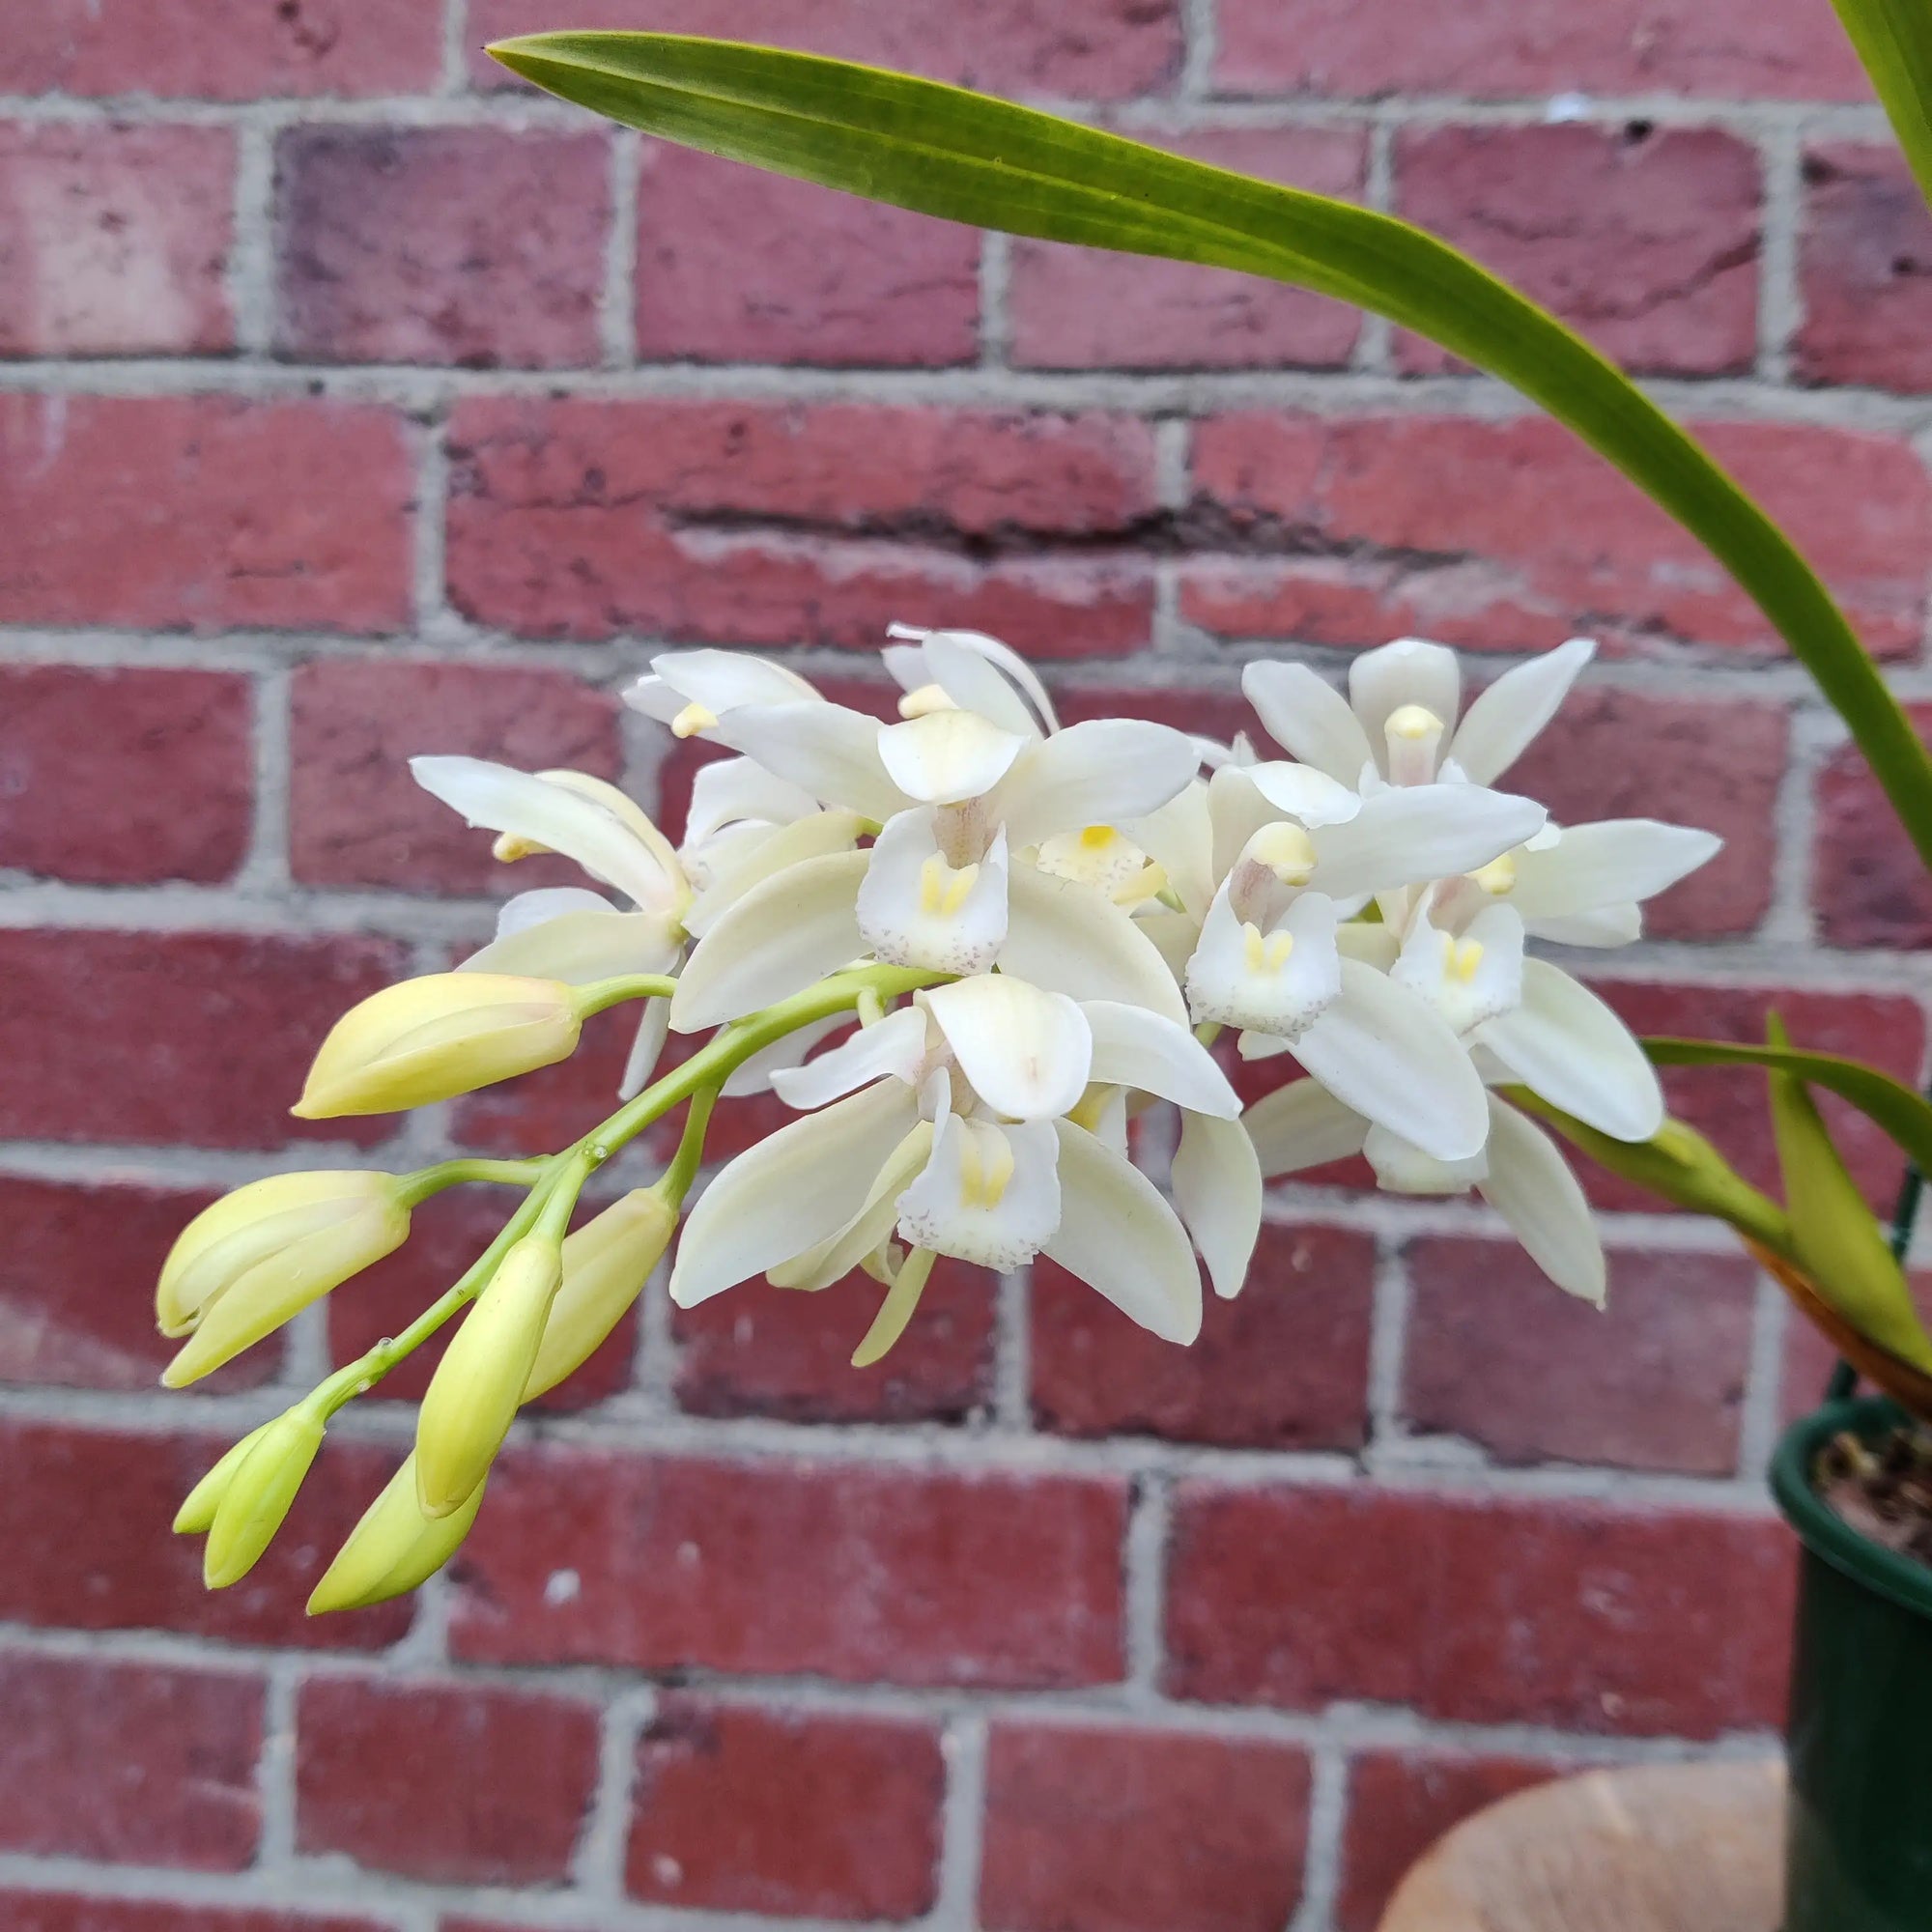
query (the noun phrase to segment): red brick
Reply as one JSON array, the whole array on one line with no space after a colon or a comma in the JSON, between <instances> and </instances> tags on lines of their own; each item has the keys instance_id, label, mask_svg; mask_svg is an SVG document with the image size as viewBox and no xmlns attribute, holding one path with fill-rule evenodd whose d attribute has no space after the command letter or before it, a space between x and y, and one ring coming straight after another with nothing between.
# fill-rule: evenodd
<instances>
[{"instance_id":1,"label":"red brick","mask_svg":"<svg viewBox=\"0 0 1932 1932\"><path fill-rule=\"evenodd\" d=\"M242 1869L253 1860L261 1825L256 1767L263 1737L263 1686L258 1678L231 1673L171 1669L94 1659L0 1654L0 1708L6 1709L9 1746L0 1770L0 1850L221 1871Z\"/></svg>"},{"instance_id":2,"label":"red brick","mask_svg":"<svg viewBox=\"0 0 1932 1932\"><path fill-rule=\"evenodd\" d=\"M643 359L946 367L978 359L980 234L976 230L736 165L695 151L647 143L640 185L637 258L637 350Z\"/></svg>"},{"instance_id":3,"label":"red brick","mask_svg":"<svg viewBox=\"0 0 1932 1932\"><path fill-rule=\"evenodd\" d=\"M1181 612L1214 633L1360 645L1408 632L1480 649L1544 649L1575 632L1582 617L1613 652L1656 654L1689 642L1755 652L1782 648L1764 617L1707 553L1610 467L1552 421L1532 416L1499 422L1431 416L1321 417L1289 413L1208 418L1195 431L1196 496L1226 514L1255 554L1203 559L1186 569ZM1752 492L1824 575L1868 645L1885 656L1917 652L1923 624L1922 559L1932 543L1932 488L1912 449L1892 437L1807 425L1712 423L1693 426L1712 453Z\"/></svg>"},{"instance_id":4,"label":"red brick","mask_svg":"<svg viewBox=\"0 0 1932 1932\"><path fill-rule=\"evenodd\" d=\"M1053 539L1124 540L1154 505L1151 429L1119 417L1070 417L859 405L780 406L701 402L474 401L454 413L447 569L452 598L468 615L529 635L598 639L625 630L750 645L815 641L875 649L890 620L914 616L987 630L1039 655L1105 655L1145 645L1151 607L1149 564L1132 556L1054 554Z\"/></svg>"},{"instance_id":5,"label":"red brick","mask_svg":"<svg viewBox=\"0 0 1932 1932\"><path fill-rule=\"evenodd\" d=\"M174 1536L169 1527L180 1501L229 1445L229 1435L78 1429L52 1423L13 1422L0 1427L0 1463L9 1473L0 1490L0 1545L12 1553L0 1572L0 1618L36 1626L90 1630L164 1630L279 1645L374 1648L395 1640L411 1621L407 1603L312 1620L302 1614L305 1599L349 1530L390 1474L395 1460L378 1445L335 1440L326 1446L285 1526L256 1569L241 1583L212 1594L202 1586L200 1539Z\"/></svg>"},{"instance_id":6,"label":"red brick","mask_svg":"<svg viewBox=\"0 0 1932 1932\"><path fill-rule=\"evenodd\" d=\"M0 1222L9 1232L0 1262L0 1380L145 1393L180 1344L156 1333L152 1312L155 1282L176 1236L191 1217L215 1197L112 1180L77 1185L13 1177L0 1179ZM272 1377L280 1363L280 1342L270 1340L215 1375L212 1387L252 1387Z\"/></svg>"},{"instance_id":7,"label":"red brick","mask_svg":"<svg viewBox=\"0 0 1932 1932\"><path fill-rule=\"evenodd\" d=\"M1895 813L1856 747L1845 746L1832 755L1818 775L1812 893L1824 940L1833 946L1918 950L1932 940L1932 882ZM1932 705L1910 707L1912 721L1922 737L1932 737Z\"/></svg>"},{"instance_id":8,"label":"red brick","mask_svg":"<svg viewBox=\"0 0 1932 1932\"><path fill-rule=\"evenodd\" d=\"M1333 1228L1265 1226L1242 1294L1229 1302L1209 1294L1201 1339L1185 1350L1160 1341L1129 1321L1090 1287L1042 1260L1033 1269L1032 1398L1035 1425L1073 1435L1142 1435L1233 1446L1357 1449L1366 1437L1366 1397L1375 1256L1371 1238Z\"/></svg>"},{"instance_id":9,"label":"red brick","mask_svg":"<svg viewBox=\"0 0 1932 1932\"><path fill-rule=\"evenodd\" d=\"M1916 1086L1924 1050L1924 1021L1916 1000L1898 996L1594 980L1592 983L1636 1033L1763 1043L1767 1012L1776 1009L1799 1046L1862 1060ZM1729 1162L1756 1186L1778 1192L1778 1172L1762 1073L1750 1068L1685 1067L1665 1070L1662 1083L1669 1111L1708 1135ZM1889 1211L1903 1161L1894 1145L1866 1118L1827 1094L1819 1098L1839 1150L1874 1206ZM1665 1204L1579 1158L1577 1168L1593 1199L1605 1207L1656 1208Z\"/></svg>"},{"instance_id":10,"label":"red brick","mask_svg":"<svg viewBox=\"0 0 1932 1932\"><path fill-rule=\"evenodd\" d=\"M763 1415L809 1422L960 1422L990 1402L995 1340L994 1278L982 1270L943 1258L936 1266L909 1329L883 1361L865 1371L851 1367L850 1356L879 1307L884 1290L859 1271L823 1292L809 1294L776 1289L758 1280L674 1317L679 1349L676 1386L679 1404L688 1413L722 1416Z\"/></svg>"},{"instance_id":11,"label":"red brick","mask_svg":"<svg viewBox=\"0 0 1932 1932\"><path fill-rule=\"evenodd\" d=\"M622 772L615 701L570 672L466 665L330 659L304 665L295 673L291 728L291 866L303 883L505 894L554 885L593 885L579 868L561 860L538 859L499 866L491 856L492 839L419 787L409 773L409 758L418 754L464 753L533 771L567 766L614 781Z\"/></svg>"},{"instance_id":12,"label":"red brick","mask_svg":"<svg viewBox=\"0 0 1932 1932\"><path fill-rule=\"evenodd\" d=\"M1360 332L1360 311L1310 292L1235 271L1018 239L1011 243L1009 281L1010 360L1017 366L1060 368L1345 366ZM1159 135L1157 144L1205 162L1323 194L1356 199L1361 191L1367 146L1361 131L1335 128L1217 129L1185 137Z\"/></svg>"},{"instance_id":13,"label":"red brick","mask_svg":"<svg viewBox=\"0 0 1932 1932\"><path fill-rule=\"evenodd\" d=\"M605 236L611 219L609 144L601 133L521 132L482 128L397 128L336 126L298 128L283 134L277 152L279 351L309 360L549 367L594 363L599 354L598 305L604 275Z\"/></svg>"},{"instance_id":14,"label":"red brick","mask_svg":"<svg viewBox=\"0 0 1932 1932\"><path fill-rule=\"evenodd\" d=\"M1794 370L1801 380L1821 384L1854 384L1919 393L1932 388L1932 218L1913 176L1894 148L1831 142L1809 149L1804 157L1799 272L1804 318L1792 345Z\"/></svg>"},{"instance_id":15,"label":"red brick","mask_svg":"<svg viewBox=\"0 0 1932 1932\"><path fill-rule=\"evenodd\" d=\"M515 1190L493 1186L465 1186L432 1198L414 1212L410 1240L405 1246L331 1294L327 1307L330 1361L338 1366L357 1357L384 1338L395 1335L445 1291L487 1249L523 1198ZM579 1371L534 1405L543 1411L575 1411L627 1387L636 1345L636 1315L629 1315ZM361 1399L419 1401L453 1325L414 1351Z\"/></svg>"},{"instance_id":16,"label":"red brick","mask_svg":"<svg viewBox=\"0 0 1932 1932\"><path fill-rule=\"evenodd\" d=\"M383 408L320 401L258 402L217 397L112 398L19 395L0 399L0 526L25 535L0 563L0 623L115 625L209 631L232 627L329 627L362 634L395 629L408 615L412 481L411 458L398 418Z\"/></svg>"},{"instance_id":17,"label":"red brick","mask_svg":"<svg viewBox=\"0 0 1932 1932\"><path fill-rule=\"evenodd\" d=\"M361 938L291 938L208 933L166 934L42 928L0 932L0 980L11 990L0 1014L0 1136L267 1149L318 1138L374 1143L390 1131L384 1120L298 1122L288 1116L315 1048L342 1011L403 974L404 956L387 942Z\"/></svg>"},{"instance_id":18,"label":"red brick","mask_svg":"<svg viewBox=\"0 0 1932 1932\"><path fill-rule=\"evenodd\" d=\"M303 1684L297 1711L297 1848L299 1853L345 1855L359 1866L421 1880L467 1884L561 1882L593 1794L598 1759L598 1714L589 1702L477 1685L431 1686L331 1677Z\"/></svg>"},{"instance_id":19,"label":"red brick","mask_svg":"<svg viewBox=\"0 0 1932 1932\"><path fill-rule=\"evenodd\" d=\"M1310 1782L1308 1759L1300 1749L1260 1741L1107 1727L1070 1729L1000 1721L990 1731L979 1918L993 1932L1273 1932L1293 1918L1301 1889Z\"/></svg>"},{"instance_id":20,"label":"red brick","mask_svg":"<svg viewBox=\"0 0 1932 1932\"><path fill-rule=\"evenodd\" d=\"M934 1904L945 1776L939 1736L928 1723L819 1713L758 1711L674 1694L664 1699L639 1745L625 1883L632 1897L684 1908L850 1919L913 1919Z\"/></svg>"},{"instance_id":21,"label":"red brick","mask_svg":"<svg viewBox=\"0 0 1932 1932\"><path fill-rule=\"evenodd\" d=\"M691 34L796 47L822 55L907 71L993 93L1109 99L1128 98L1176 76L1181 53L1179 7L1170 0L908 0L887 9L860 0L821 0L803 8L794 0L601 0L574 18L583 27ZM546 0L470 0L469 26L471 44L555 27L556 15ZM509 84L506 72L479 52L472 57L471 77L487 84Z\"/></svg>"},{"instance_id":22,"label":"red brick","mask_svg":"<svg viewBox=\"0 0 1932 1932\"><path fill-rule=\"evenodd\" d=\"M1588 686L1572 696L1503 782L1546 804L1565 825L1620 816L1658 816L1716 832L1725 840L1723 850L1684 883L1645 903L1645 930L1658 938L1713 938L1753 931L1769 908L1776 848L1776 807L1787 757L1788 723L1783 707L1726 698L1717 702L1652 696L1626 689Z\"/></svg>"},{"instance_id":23,"label":"red brick","mask_svg":"<svg viewBox=\"0 0 1932 1932\"><path fill-rule=\"evenodd\" d=\"M1333 1917L1338 1932L1374 1932L1383 1910L1407 1869L1445 1833L1473 1812L1560 1774L1564 1767L1538 1760L1507 1756L1463 1756L1418 1750L1371 1751L1352 1760L1350 1767L1340 1885Z\"/></svg>"},{"instance_id":24,"label":"red brick","mask_svg":"<svg viewBox=\"0 0 1932 1932\"><path fill-rule=\"evenodd\" d=\"M7 43L0 51L0 92L20 95L51 91L94 96L126 94L247 101L263 96L361 96L433 91L440 67L440 20L434 7L395 7L390 0L331 0L326 9L304 0L268 7L255 0L193 0L193 4L156 7L149 0L30 0L10 18Z\"/></svg>"},{"instance_id":25,"label":"red brick","mask_svg":"<svg viewBox=\"0 0 1932 1932\"><path fill-rule=\"evenodd\" d=\"M595 1016L584 1027L578 1051L567 1061L482 1090L454 1103L454 1133L459 1140L479 1151L512 1157L554 1152L611 1114L620 1103L617 1091L639 1023L639 1008L628 1004Z\"/></svg>"},{"instance_id":26,"label":"red brick","mask_svg":"<svg viewBox=\"0 0 1932 1932\"><path fill-rule=\"evenodd\" d=\"M851 1681L1021 1687L1108 1682L1122 1673L1121 1548L1127 1492L1116 1480L963 1473L852 1463L733 1463L557 1449L518 1453L497 1465L487 1509L461 1558L452 1642L459 1657L497 1662L605 1662L656 1670L691 1666L741 1672L818 1675ZM573 1591L547 1588L558 1572L576 1575Z\"/></svg>"},{"instance_id":27,"label":"red brick","mask_svg":"<svg viewBox=\"0 0 1932 1932\"><path fill-rule=\"evenodd\" d=\"M228 130L208 127L73 126L0 124L0 355L57 355L209 353L231 347L234 327L224 281L232 234L234 142Z\"/></svg>"},{"instance_id":28,"label":"red brick","mask_svg":"<svg viewBox=\"0 0 1932 1932\"><path fill-rule=\"evenodd\" d=\"M1832 15L1796 0L1602 0L1583 8L1565 0L1535 0L1508 9L1443 9L1430 0L1400 0L1369 10L1346 0L1321 0L1287 11L1271 0L1223 0L1214 83L1227 92L1380 97L1407 93L1444 93L1475 98L1667 92L1725 99L1864 99L1870 88Z\"/></svg>"},{"instance_id":29,"label":"red brick","mask_svg":"<svg viewBox=\"0 0 1932 1932\"><path fill-rule=\"evenodd\" d=\"M71 1893L0 1890L0 1920L13 1932L389 1932L389 1926L369 1919L338 1916L317 1917L272 1909L238 1909L198 1904L177 1905L114 1897L89 1897Z\"/></svg>"},{"instance_id":30,"label":"red brick","mask_svg":"<svg viewBox=\"0 0 1932 1932\"><path fill-rule=\"evenodd\" d=\"M1412 1706L1426 1717L1454 1721L1544 1723L1583 1731L1709 1737L1730 1728L1769 1725L1782 1717L1794 1545L1776 1518L1678 1510L1650 1511L1575 1498L1536 1500L1345 1487L1223 1490L1204 1481L1178 1491L1167 1602L1168 1688L1180 1697L1315 1710L1341 1699Z\"/></svg>"},{"instance_id":31,"label":"red brick","mask_svg":"<svg viewBox=\"0 0 1932 1932\"><path fill-rule=\"evenodd\" d=\"M1437 1236L1412 1242L1406 1254L1412 1300L1404 1369L1404 1407L1412 1430L1465 1436L1504 1463L1568 1462L1724 1476L1737 1470L1739 1418L1751 1343L1756 1270L1742 1254L1676 1255L1612 1250L1608 1302L1602 1312L1559 1292L1514 1242Z\"/></svg>"},{"instance_id":32,"label":"red brick","mask_svg":"<svg viewBox=\"0 0 1932 1932\"><path fill-rule=\"evenodd\" d=\"M1657 129L1635 120L1619 131L1580 124L1432 128L1400 137L1396 152L1396 212L1460 248L1573 326L1628 370L1657 374L1710 375L1747 372L1755 359L1761 184L1757 154L1748 143L1715 128ZM1424 338L1404 334L1397 339L1398 366L1416 373L1466 367Z\"/></svg>"},{"instance_id":33,"label":"red brick","mask_svg":"<svg viewBox=\"0 0 1932 1932\"><path fill-rule=\"evenodd\" d=\"M11 868L92 884L130 884L174 879L214 884L229 878L245 856L253 816L252 698L246 679L217 672L18 665L0 668L0 854Z\"/></svg>"}]
</instances>

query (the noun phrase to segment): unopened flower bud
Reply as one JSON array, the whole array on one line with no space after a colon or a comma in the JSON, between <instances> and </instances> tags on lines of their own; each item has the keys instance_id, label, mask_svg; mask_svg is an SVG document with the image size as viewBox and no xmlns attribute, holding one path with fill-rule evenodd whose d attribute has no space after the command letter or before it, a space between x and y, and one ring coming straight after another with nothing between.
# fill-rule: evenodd
<instances>
[{"instance_id":1,"label":"unopened flower bud","mask_svg":"<svg viewBox=\"0 0 1932 1932\"><path fill-rule=\"evenodd\" d=\"M545 1236L530 1234L512 1246L450 1343L420 1404L416 1440L417 1494L424 1514L440 1520L453 1513L482 1482L510 1426L539 1352L545 1324L562 1275L561 1242Z\"/></svg>"},{"instance_id":2,"label":"unopened flower bud","mask_svg":"<svg viewBox=\"0 0 1932 1932\"><path fill-rule=\"evenodd\" d=\"M554 1387L579 1368L610 1334L642 1290L668 1244L677 1216L654 1187L633 1190L567 1237L562 1244L563 1282L551 1306L537 1356L521 1396L526 1403Z\"/></svg>"},{"instance_id":3,"label":"unopened flower bud","mask_svg":"<svg viewBox=\"0 0 1932 1932\"><path fill-rule=\"evenodd\" d=\"M192 1336L162 1376L167 1386L184 1386L224 1363L287 1321L301 1308L394 1250L407 1238L412 1219L397 1177L374 1171L339 1171L280 1176L248 1184L207 1208L183 1231L164 1264L156 1292L156 1316L163 1334Z\"/></svg>"},{"instance_id":4,"label":"unopened flower bud","mask_svg":"<svg viewBox=\"0 0 1932 1932\"><path fill-rule=\"evenodd\" d=\"M568 1058L577 1045L581 1021L571 988L561 981L477 972L457 972L410 980L384 989L359 1004L338 1021L320 1048L294 1114L305 1120L400 1111L450 1097Z\"/></svg>"},{"instance_id":5,"label":"unopened flower bud","mask_svg":"<svg viewBox=\"0 0 1932 1932\"><path fill-rule=\"evenodd\" d=\"M270 1424L265 1423L238 1439L193 1487L182 1503L171 1527L176 1534L205 1534L213 1523L216 1511L236 1473Z\"/></svg>"},{"instance_id":6,"label":"unopened flower bud","mask_svg":"<svg viewBox=\"0 0 1932 1932\"><path fill-rule=\"evenodd\" d=\"M446 1563L465 1540L481 1505L485 1485L480 1483L454 1512L438 1520L424 1515L417 1494L416 1459L412 1452L355 1525L307 1601L310 1615L373 1605L417 1588Z\"/></svg>"},{"instance_id":7,"label":"unopened flower bud","mask_svg":"<svg viewBox=\"0 0 1932 1932\"><path fill-rule=\"evenodd\" d=\"M204 1581L210 1589L224 1588L241 1579L252 1569L279 1528L320 1447L324 1432L324 1419L304 1403L283 1413L264 1428L230 1477L214 1512L204 1551Z\"/></svg>"}]
</instances>

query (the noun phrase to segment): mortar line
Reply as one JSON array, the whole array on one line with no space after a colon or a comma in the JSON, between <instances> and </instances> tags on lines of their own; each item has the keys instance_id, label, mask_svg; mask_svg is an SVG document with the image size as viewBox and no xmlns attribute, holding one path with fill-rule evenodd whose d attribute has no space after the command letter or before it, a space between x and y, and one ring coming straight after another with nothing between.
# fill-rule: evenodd
<instances>
[{"instance_id":1,"label":"mortar line","mask_svg":"<svg viewBox=\"0 0 1932 1932\"><path fill-rule=\"evenodd\" d=\"M1288 1932L1330 1932L1343 1878L1344 1844L1349 1795L1349 1759L1344 1749L1325 1742L1311 1752L1311 1784L1301 1899Z\"/></svg>"}]
</instances>

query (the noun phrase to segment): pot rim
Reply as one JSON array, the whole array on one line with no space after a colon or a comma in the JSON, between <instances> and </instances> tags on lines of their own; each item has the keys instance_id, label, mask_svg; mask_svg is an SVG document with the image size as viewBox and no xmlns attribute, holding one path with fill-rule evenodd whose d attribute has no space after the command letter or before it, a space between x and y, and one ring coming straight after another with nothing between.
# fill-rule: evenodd
<instances>
[{"instance_id":1,"label":"pot rim","mask_svg":"<svg viewBox=\"0 0 1932 1932\"><path fill-rule=\"evenodd\" d=\"M1932 1568L1871 1541L1833 1511L1814 1489L1809 1473L1817 1451L1831 1436L1848 1429L1864 1438L1907 1417L1905 1411L1887 1398L1873 1397L1832 1402L1788 1426L1779 1438L1770 1466L1770 1484L1777 1505L1807 1549L1845 1575L1910 1611L1932 1620Z\"/></svg>"}]
</instances>

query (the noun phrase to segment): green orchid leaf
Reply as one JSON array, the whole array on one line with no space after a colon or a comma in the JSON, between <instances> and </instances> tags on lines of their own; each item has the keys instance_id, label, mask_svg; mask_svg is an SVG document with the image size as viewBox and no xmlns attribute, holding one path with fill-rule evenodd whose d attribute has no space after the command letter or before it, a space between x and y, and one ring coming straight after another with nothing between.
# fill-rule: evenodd
<instances>
[{"instance_id":1,"label":"green orchid leaf","mask_svg":"<svg viewBox=\"0 0 1932 1932\"><path fill-rule=\"evenodd\" d=\"M1910 1088L1864 1064L1836 1056L1772 1044L1764 1046L1655 1036L1640 1042L1653 1063L1660 1065L1751 1065L1789 1073L1808 1085L1833 1093L1875 1122L1922 1172L1932 1172L1932 1105Z\"/></svg>"},{"instance_id":2,"label":"green orchid leaf","mask_svg":"<svg viewBox=\"0 0 1932 1932\"><path fill-rule=\"evenodd\" d=\"M660 137L882 202L1011 233L1229 268L1307 287L1389 317L1511 383L1604 455L1711 550L1757 603L1845 720L1927 865L1932 867L1932 761L1835 603L1782 532L1703 450L1613 366L1549 315L1435 237L1383 213L1225 171L1059 117L923 79L796 52L679 36L614 33L552 33L500 42L489 49L498 62L549 92Z\"/></svg>"},{"instance_id":3,"label":"green orchid leaf","mask_svg":"<svg viewBox=\"0 0 1932 1932\"><path fill-rule=\"evenodd\" d=\"M1775 1065L1768 1070L1773 1121L1796 1258L1822 1298L1857 1331L1894 1357L1921 1371L1932 1371L1932 1341L1918 1318L1903 1271L1891 1253L1881 1228L1845 1166L1802 1077ZM1775 1015L1769 1022L1772 1048L1788 1052L1788 1039Z\"/></svg>"},{"instance_id":4,"label":"green orchid leaf","mask_svg":"<svg viewBox=\"0 0 1932 1932\"><path fill-rule=\"evenodd\" d=\"M1876 90L1926 199L1932 203L1932 8L1923 0L1833 0L1838 16Z\"/></svg>"}]
</instances>

